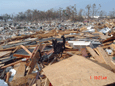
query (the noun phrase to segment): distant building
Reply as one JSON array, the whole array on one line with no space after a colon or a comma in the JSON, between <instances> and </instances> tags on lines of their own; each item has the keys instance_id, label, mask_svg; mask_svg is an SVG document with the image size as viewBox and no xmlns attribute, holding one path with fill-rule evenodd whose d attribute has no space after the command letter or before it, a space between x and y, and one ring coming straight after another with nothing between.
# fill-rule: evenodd
<instances>
[{"instance_id":1,"label":"distant building","mask_svg":"<svg viewBox=\"0 0 115 86\"><path fill-rule=\"evenodd\" d=\"M98 19L100 16L89 16L92 18Z\"/></svg>"}]
</instances>

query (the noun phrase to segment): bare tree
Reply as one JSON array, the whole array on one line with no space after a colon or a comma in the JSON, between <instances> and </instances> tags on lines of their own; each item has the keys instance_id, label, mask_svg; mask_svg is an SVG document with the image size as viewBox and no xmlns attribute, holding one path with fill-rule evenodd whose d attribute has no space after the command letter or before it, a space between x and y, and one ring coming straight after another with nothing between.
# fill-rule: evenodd
<instances>
[{"instance_id":1,"label":"bare tree","mask_svg":"<svg viewBox=\"0 0 115 86\"><path fill-rule=\"evenodd\" d=\"M96 12L96 4L93 4L92 7L92 16L95 16Z\"/></svg>"},{"instance_id":2,"label":"bare tree","mask_svg":"<svg viewBox=\"0 0 115 86\"><path fill-rule=\"evenodd\" d=\"M102 10L99 12L99 16L101 17L106 16L106 12Z\"/></svg>"},{"instance_id":3,"label":"bare tree","mask_svg":"<svg viewBox=\"0 0 115 86\"><path fill-rule=\"evenodd\" d=\"M78 15L79 16L81 17L83 12L83 9L80 9Z\"/></svg>"},{"instance_id":4,"label":"bare tree","mask_svg":"<svg viewBox=\"0 0 115 86\"><path fill-rule=\"evenodd\" d=\"M27 16L27 21L31 21L32 19L32 17L33 11L29 9L25 12L26 18Z\"/></svg>"},{"instance_id":5,"label":"bare tree","mask_svg":"<svg viewBox=\"0 0 115 86\"><path fill-rule=\"evenodd\" d=\"M114 18L115 16L115 9L113 7L113 10L109 12L109 14L110 18Z\"/></svg>"},{"instance_id":6,"label":"bare tree","mask_svg":"<svg viewBox=\"0 0 115 86\"><path fill-rule=\"evenodd\" d=\"M86 14L88 17L89 20L91 9L91 5L88 5L85 7L87 11Z\"/></svg>"},{"instance_id":7,"label":"bare tree","mask_svg":"<svg viewBox=\"0 0 115 86\"><path fill-rule=\"evenodd\" d=\"M94 5L93 3L92 8L92 16L96 16L98 14L101 7L100 3L98 8L95 3Z\"/></svg>"}]
</instances>

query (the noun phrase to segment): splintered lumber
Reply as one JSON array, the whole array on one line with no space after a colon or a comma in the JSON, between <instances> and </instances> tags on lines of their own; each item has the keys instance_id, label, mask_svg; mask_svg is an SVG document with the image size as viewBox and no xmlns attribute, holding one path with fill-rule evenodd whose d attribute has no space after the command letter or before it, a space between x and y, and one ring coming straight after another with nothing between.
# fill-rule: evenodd
<instances>
[{"instance_id":1,"label":"splintered lumber","mask_svg":"<svg viewBox=\"0 0 115 86\"><path fill-rule=\"evenodd\" d=\"M0 60L4 60L10 58L9 56L5 57L0 58Z\"/></svg>"},{"instance_id":2,"label":"splintered lumber","mask_svg":"<svg viewBox=\"0 0 115 86\"><path fill-rule=\"evenodd\" d=\"M115 82L115 75L112 71L108 70L101 66L81 56L75 55L67 59L61 61L52 65L45 67L43 70L44 73L49 80L53 86L77 86L75 85L80 86L103 86L107 84L109 84Z\"/></svg>"},{"instance_id":3,"label":"splintered lumber","mask_svg":"<svg viewBox=\"0 0 115 86\"><path fill-rule=\"evenodd\" d=\"M107 48L111 46L109 45L105 45L107 46L102 46L102 48Z\"/></svg>"},{"instance_id":4,"label":"splintered lumber","mask_svg":"<svg viewBox=\"0 0 115 86\"><path fill-rule=\"evenodd\" d=\"M104 34L100 32L99 34L101 39L105 39L104 40L107 38Z\"/></svg>"},{"instance_id":5,"label":"splintered lumber","mask_svg":"<svg viewBox=\"0 0 115 86\"><path fill-rule=\"evenodd\" d=\"M16 47L12 47L10 48L4 49L0 49L0 51L7 51L16 49Z\"/></svg>"},{"instance_id":6,"label":"splintered lumber","mask_svg":"<svg viewBox=\"0 0 115 86\"><path fill-rule=\"evenodd\" d=\"M19 48L19 46L17 46L15 50L12 51L12 53L15 53Z\"/></svg>"},{"instance_id":7,"label":"splintered lumber","mask_svg":"<svg viewBox=\"0 0 115 86\"><path fill-rule=\"evenodd\" d=\"M47 34L42 34L36 35L40 38L46 38L50 37L55 36L55 32L54 34L49 33Z\"/></svg>"},{"instance_id":8,"label":"splintered lumber","mask_svg":"<svg viewBox=\"0 0 115 86\"><path fill-rule=\"evenodd\" d=\"M65 46L67 48L72 49L72 47L68 44L70 43L66 43Z\"/></svg>"},{"instance_id":9,"label":"splintered lumber","mask_svg":"<svg viewBox=\"0 0 115 86\"><path fill-rule=\"evenodd\" d=\"M34 74L30 74L26 76L18 78L17 79L10 82L9 81L9 86L27 86L30 81L35 78L36 78L37 74L35 72Z\"/></svg>"},{"instance_id":10,"label":"splintered lumber","mask_svg":"<svg viewBox=\"0 0 115 86\"><path fill-rule=\"evenodd\" d=\"M7 72L6 77L6 82L8 83L9 82L9 78L11 74L11 72Z\"/></svg>"},{"instance_id":11,"label":"splintered lumber","mask_svg":"<svg viewBox=\"0 0 115 86\"><path fill-rule=\"evenodd\" d=\"M31 73L33 71L34 67L37 62L39 58L39 54L38 50L42 50L42 45L37 45L35 49L34 49L30 58L31 58L31 61L29 63L28 68L27 66L28 70L27 75Z\"/></svg>"},{"instance_id":12,"label":"splintered lumber","mask_svg":"<svg viewBox=\"0 0 115 86\"><path fill-rule=\"evenodd\" d=\"M29 55L17 54L13 54L14 57L23 58L30 58L30 56Z\"/></svg>"},{"instance_id":13,"label":"splintered lumber","mask_svg":"<svg viewBox=\"0 0 115 86\"><path fill-rule=\"evenodd\" d=\"M31 57L32 54L25 46L21 45L20 45Z\"/></svg>"},{"instance_id":14,"label":"splintered lumber","mask_svg":"<svg viewBox=\"0 0 115 86\"><path fill-rule=\"evenodd\" d=\"M3 69L4 68L8 68L6 67L12 66L18 63L22 62L22 60L21 60L14 62L7 65L0 67Z\"/></svg>"},{"instance_id":15,"label":"splintered lumber","mask_svg":"<svg viewBox=\"0 0 115 86\"><path fill-rule=\"evenodd\" d=\"M44 49L45 49L46 45L47 44L45 44L41 47L40 51L41 50L42 53Z\"/></svg>"},{"instance_id":16,"label":"splintered lumber","mask_svg":"<svg viewBox=\"0 0 115 86\"><path fill-rule=\"evenodd\" d=\"M19 40L17 41L13 41L6 43L9 44L13 44L21 42L23 40Z\"/></svg>"},{"instance_id":17,"label":"splintered lumber","mask_svg":"<svg viewBox=\"0 0 115 86\"><path fill-rule=\"evenodd\" d=\"M115 52L115 44L111 44L110 46Z\"/></svg>"},{"instance_id":18,"label":"splintered lumber","mask_svg":"<svg viewBox=\"0 0 115 86\"><path fill-rule=\"evenodd\" d=\"M99 51L101 56L105 61L107 65L109 65L115 72L115 66L111 61L111 59L107 54L102 47L97 47L98 51Z\"/></svg>"},{"instance_id":19,"label":"splintered lumber","mask_svg":"<svg viewBox=\"0 0 115 86\"><path fill-rule=\"evenodd\" d=\"M85 48L88 50L88 51L95 59L96 60L100 63L104 63L104 60L96 54L96 53L92 48L88 47Z\"/></svg>"},{"instance_id":20,"label":"splintered lumber","mask_svg":"<svg viewBox=\"0 0 115 86\"><path fill-rule=\"evenodd\" d=\"M13 51L2 51L4 52L0 52L0 58L11 53Z\"/></svg>"},{"instance_id":21,"label":"splintered lumber","mask_svg":"<svg viewBox=\"0 0 115 86\"><path fill-rule=\"evenodd\" d=\"M77 51L79 50L75 51L65 51L63 52L69 54L74 55L72 54L80 55L81 53L81 51Z\"/></svg>"},{"instance_id":22,"label":"splintered lumber","mask_svg":"<svg viewBox=\"0 0 115 86\"><path fill-rule=\"evenodd\" d=\"M19 67L18 68L16 73L13 79L14 80L20 77L23 77L25 73L25 65L26 63L25 62L21 62Z\"/></svg>"},{"instance_id":23,"label":"splintered lumber","mask_svg":"<svg viewBox=\"0 0 115 86\"><path fill-rule=\"evenodd\" d=\"M108 42L101 44L101 45L105 46L111 44L113 42Z\"/></svg>"},{"instance_id":24,"label":"splintered lumber","mask_svg":"<svg viewBox=\"0 0 115 86\"><path fill-rule=\"evenodd\" d=\"M36 85L39 86L41 86L41 82L40 79L37 79L36 81Z\"/></svg>"},{"instance_id":25,"label":"splintered lumber","mask_svg":"<svg viewBox=\"0 0 115 86\"><path fill-rule=\"evenodd\" d=\"M108 38L107 39L102 42L104 43L109 42L113 42L115 40L115 36Z\"/></svg>"},{"instance_id":26,"label":"splintered lumber","mask_svg":"<svg viewBox=\"0 0 115 86\"><path fill-rule=\"evenodd\" d=\"M0 49L0 51L6 51L15 50L17 47L18 46L14 47L4 49ZM36 47L36 45L28 45L24 47L28 48L31 47ZM52 44L50 43L44 43L46 44L42 44L48 46ZM21 49L21 47L17 48L20 49Z\"/></svg>"},{"instance_id":27,"label":"splintered lumber","mask_svg":"<svg viewBox=\"0 0 115 86\"><path fill-rule=\"evenodd\" d=\"M81 29L80 27L80 32L87 29L86 27L82 27Z\"/></svg>"},{"instance_id":28,"label":"splintered lumber","mask_svg":"<svg viewBox=\"0 0 115 86\"><path fill-rule=\"evenodd\" d=\"M78 31L66 31L64 32L60 32L59 34L61 35L73 33L78 33Z\"/></svg>"},{"instance_id":29,"label":"splintered lumber","mask_svg":"<svg viewBox=\"0 0 115 86\"><path fill-rule=\"evenodd\" d=\"M45 80L45 82L44 86L49 86L50 83L47 77Z\"/></svg>"}]
</instances>

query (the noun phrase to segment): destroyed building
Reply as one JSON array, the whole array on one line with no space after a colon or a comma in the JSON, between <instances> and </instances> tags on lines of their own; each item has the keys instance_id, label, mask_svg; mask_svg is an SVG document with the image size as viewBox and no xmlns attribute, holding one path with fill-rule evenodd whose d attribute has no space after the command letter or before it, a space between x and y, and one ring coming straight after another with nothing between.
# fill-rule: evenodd
<instances>
[{"instance_id":1,"label":"destroyed building","mask_svg":"<svg viewBox=\"0 0 115 86\"><path fill-rule=\"evenodd\" d=\"M6 23L8 24L1 23L0 26L0 81L0 86L110 86L110 84L114 85L115 83L115 21L111 19L111 21L106 20L106 23L105 21L101 21L97 22L93 21L89 23L84 22L80 22L74 23L66 21L62 22L61 23L52 21L53 22L33 23L22 22L12 23Z\"/></svg>"}]
</instances>

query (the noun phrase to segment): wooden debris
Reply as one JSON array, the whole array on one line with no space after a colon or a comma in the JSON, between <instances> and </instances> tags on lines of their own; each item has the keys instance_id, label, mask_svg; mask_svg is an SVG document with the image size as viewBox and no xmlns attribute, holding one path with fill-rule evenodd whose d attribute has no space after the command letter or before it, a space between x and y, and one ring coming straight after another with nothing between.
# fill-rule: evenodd
<instances>
[{"instance_id":1,"label":"wooden debris","mask_svg":"<svg viewBox=\"0 0 115 86\"><path fill-rule=\"evenodd\" d=\"M2 51L4 52L0 52L0 58L6 55L7 55L11 54L12 51Z\"/></svg>"},{"instance_id":2,"label":"wooden debris","mask_svg":"<svg viewBox=\"0 0 115 86\"><path fill-rule=\"evenodd\" d=\"M115 22L111 21L113 22L108 21L108 23L101 24L100 22L95 22L93 27L94 29L85 26L90 24L91 23L84 25L76 23L68 25L64 25L60 28L61 27L55 28L60 24L56 23L56 26L51 27L50 28L52 22L50 20L48 23L49 25L47 30L45 29L47 25L47 24L38 25L36 29L28 30L29 34L28 35L24 34L21 34L21 36L14 36L0 41L0 74L0 78L6 80L6 81L9 85L10 86L74 86L78 85L79 86L100 86L112 83L115 81L115 75L113 71L115 72L115 63L114 59L115 55L115 43L114 45L115 34L114 30ZM9 83L10 74L9 70L12 69L16 70L16 74L14 75L13 80ZM52 43L52 41L52 40L57 39L57 41L62 41L61 36L62 38L62 35L66 38L65 47L59 42L53 41L56 43ZM99 32L98 29L102 29L106 27L108 27L111 29L111 33L109 32L103 34L103 32ZM77 46L70 45L69 41L77 41L79 45ZM64 29L69 26L73 26L75 27L76 25L80 27L78 29L74 28L72 29L69 27L69 29ZM31 29L31 24L24 27L30 27ZM7 31L5 35L10 35ZM59 48L59 52L55 52L58 48ZM38 30L39 26L41 30L39 32ZM20 35L19 32L14 34L19 35ZM15 31L20 31L20 29L19 29ZM22 51L26 51L28 53L26 53ZM56 50L55 49L55 44L56 46ZM94 21L89 21L92 22ZM35 27L36 23L34 26ZM91 32L89 31L92 30ZM95 32L92 31L94 30ZM84 42L83 44L81 43ZM85 43L87 42L88 44Z\"/></svg>"},{"instance_id":3,"label":"wooden debris","mask_svg":"<svg viewBox=\"0 0 115 86\"><path fill-rule=\"evenodd\" d=\"M26 76L18 78L17 79L10 82L9 85L10 86L17 86L28 85L30 81L36 77L37 75L35 72L34 74L30 74Z\"/></svg>"},{"instance_id":4,"label":"wooden debris","mask_svg":"<svg viewBox=\"0 0 115 86\"><path fill-rule=\"evenodd\" d=\"M21 45L20 45L31 57L32 54L25 46Z\"/></svg>"},{"instance_id":5,"label":"wooden debris","mask_svg":"<svg viewBox=\"0 0 115 86\"><path fill-rule=\"evenodd\" d=\"M9 83L9 78L11 74L11 72L7 72L6 77L6 82Z\"/></svg>"},{"instance_id":6,"label":"wooden debris","mask_svg":"<svg viewBox=\"0 0 115 86\"><path fill-rule=\"evenodd\" d=\"M75 85L82 86L94 86L92 85L96 86L100 86L112 83L115 81L115 77L112 76L115 76L115 74L112 72L106 69L91 61L90 61L83 57L81 56L75 55L65 60L59 62L53 65L51 65L43 69L44 72L47 78L49 79L53 86L61 86L63 85L68 86L72 85L70 86L77 86ZM97 81L94 80L99 80ZM99 77L100 75L100 79ZM97 77L99 78L96 78Z\"/></svg>"},{"instance_id":7,"label":"wooden debris","mask_svg":"<svg viewBox=\"0 0 115 86\"><path fill-rule=\"evenodd\" d=\"M25 62L21 62L19 67L18 68L18 69L13 79L14 80L20 77L23 77L24 76L26 67L25 66L26 63Z\"/></svg>"},{"instance_id":8,"label":"wooden debris","mask_svg":"<svg viewBox=\"0 0 115 86\"><path fill-rule=\"evenodd\" d=\"M90 47L86 47L87 49L90 53L98 62L103 63L104 63L104 61L101 57L97 55L95 51L91 48Z\"/></svg>"},{"instance_id":9,"label":"wooden debris","mask_svg":"<svg viewBox=\"0 0 115 86\"><path fill-rule=\"evenodd\" d=\"M103 48L99 47L97 47L97 48L100 53L100 54L108 66L109 65L115 72L115 66L111 61L111 60L107 54L104 50Z\"/></svg>"}]
</instances>

